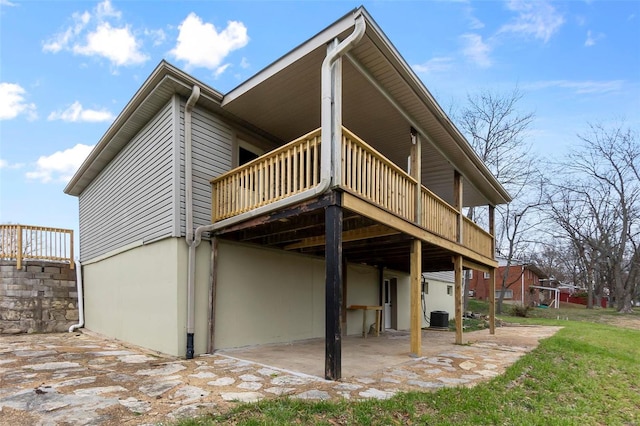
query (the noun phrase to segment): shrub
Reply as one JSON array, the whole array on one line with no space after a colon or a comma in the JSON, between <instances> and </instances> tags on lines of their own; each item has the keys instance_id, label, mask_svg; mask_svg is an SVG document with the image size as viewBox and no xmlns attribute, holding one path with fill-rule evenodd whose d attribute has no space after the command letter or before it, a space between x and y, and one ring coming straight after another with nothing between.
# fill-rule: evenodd
<instances>
[{"instance_id":1,"label":"shrub","mask_svg":"<svg viewBox=\"0 0 640 426\"><path fill-rule=\"evenodd\" d=\"M511 316L522 317L528 317L529 312L532 308L529 306L521 305L515 304L517 305L512 305L510 313Z\"/></svg>"}]
</instances>

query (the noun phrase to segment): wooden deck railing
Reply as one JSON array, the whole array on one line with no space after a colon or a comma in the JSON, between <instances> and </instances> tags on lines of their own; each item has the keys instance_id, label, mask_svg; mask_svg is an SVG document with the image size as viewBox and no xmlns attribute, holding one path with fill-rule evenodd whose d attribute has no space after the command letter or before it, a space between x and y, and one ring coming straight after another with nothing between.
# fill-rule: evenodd
<instances>
[{"instance_id":1,"label":"wooden deck railing","mask_svg":"<svg viewBox=\"0 0 640 426\"><path fill-rule=\"evenodd\" d=\"M66 262L70 262L70 268L74 270L74 243L73 230L46 227L8 224L4 224L0 226L0 259L16 260L16 268L21 269L23 260L42 260Z\"/></svg>"},{"instance_id":2,"label":"wooden deck railing","mask_svg":"<svg viewBox=\"0 0 640 426\"><path fill-rule=\"evenodd\" d=\"M212 220L216 222L240 214L301 192L318 184L320 179L320 128L253 161L211 180L212 188ZM416 223L415 210L415 193L418 182L404 171L347 129L343 128L342 143L342 188L412 223ZM457 227L459 212L453 207L422 185L421 190L421 227L450 241L457 242ZM463 245L487 257L492 258L491 248L492 236L470 220L462 220Z\"/></svg>"},{"instance_id":3,"label":"wooden deck railing","mask_svg":"<svg viewBox=\"0 0 640 426\"><path fill-rule=\"evenodd\" d=\"M411 222L415 222L415 189L418 182L400 168L348 130L343 128L342 147L342 183L345 188Z\"/></svg>"},{"instance_id":4,"label":"wooden deck railing","mask_svg":"<svg viewBox=\"0 0 640 426\"><path fill-rule=\"evenodd\" d=\"M422 185L422 191L421 195L422 201L422 226L428 230L442 237L452 241L456 241L457 235L457 223L458 211Z\"/></svg>"},{"instance_id":5,"label":"wooden deck railing","mask_svg":"<svg viewBox=\"0 0 640 426\"><path fill-rule=\"evenodd\" d=\"M290 143L268 153L242 166L211 180L212 188L212 218L214 222L231 217L293 195L311 188L320 182L320 130L318 129Z\"/></svg>"},{"instance_id":6,"label":"wooden deck railing","mask_svg":"<svg viewBox=\"0 0 640 426\"><path fill-rule=\"evenodd\" d=\"M493 258L492 247L492 235L486 231L465 216L463 216L463 225L462 236L464 245L469 248L489 258Z\"/></svg>"}]
</instances>

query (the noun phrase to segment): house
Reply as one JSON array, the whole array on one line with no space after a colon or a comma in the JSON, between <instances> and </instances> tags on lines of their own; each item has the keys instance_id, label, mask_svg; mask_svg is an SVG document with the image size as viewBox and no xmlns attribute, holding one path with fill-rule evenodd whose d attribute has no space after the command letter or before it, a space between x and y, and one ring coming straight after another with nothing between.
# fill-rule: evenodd
<instances>
[{"instance_id":1,"label":"house","mask_svg":"<svg viewBox=\"0 0 640 426\"><path fill-rule=\"evenodd\" d=\"M491 273L495 269L493 227L484 230L461 215L462 207L489 205L488 223L493 224L494 207L511 199L364 8L352 11L225 95L165 62L161 62L122 111L65 188L65 192L79 198L80 250L85 292L86 328L157 351L189 357L218 349L322 337L326 338L325 377L337 380L341 375L341 335L362 333L362 313L349 306L382 306L385 281L403 298L390 315L397 328L411 330L411 353L421 355L421 273L447 270L455 273L456 320L461 325L462 268L475 268ZM462 326L454 338L461 344Z\"/></svg>"},{"instance_id":2,"label":"house","mask_svg":"<svg viewBox=\"0 0 640 426\"><path fill-rule=\"evenodd\" d=\"M536 265L513 259L507 267L507 259L498 257L498 268L496 272L496 288L494 293L496 300L500 295L502 279L506 279L503 300L509 303L516 303L525 305L529 305L533 302L537 301L539 289L535 287L544 287L548 286L548 278ZM490 275L484 271L470 271L469 289L473 294L475 298L482 300L488 300L490 294L489 285Z\"/></svg>"}]
</instances>

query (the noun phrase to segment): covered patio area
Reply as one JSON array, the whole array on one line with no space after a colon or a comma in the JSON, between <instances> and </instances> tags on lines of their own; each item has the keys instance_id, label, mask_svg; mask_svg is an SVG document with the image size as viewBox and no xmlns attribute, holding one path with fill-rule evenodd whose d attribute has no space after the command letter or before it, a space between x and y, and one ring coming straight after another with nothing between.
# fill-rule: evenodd
<instances>
[{"instance_id":1,"label":"covered patio area","mask_svg":"<svg viewBox=\"0 0 640 426\"><path fill-rule=\"evenodd\" d=\"M499 333L491 335L488 329L464 333L464 345L455 344L451 331L422 330L422 357L413 357L409 352L410 332L389 330L382 333L377 337L345 336L342 340L342 380L369 384L377 382L402 389L435 388L451 384L471 384L483 379L493 377L501 373L518 358L538 346L539 340L553 335L559 327L537 327L515 326L501 328ZM226 356L309 376L324 377L324 338L317 338L282 344L271 344L216 351L217 355Z\"/></svg>"}]
</instances>

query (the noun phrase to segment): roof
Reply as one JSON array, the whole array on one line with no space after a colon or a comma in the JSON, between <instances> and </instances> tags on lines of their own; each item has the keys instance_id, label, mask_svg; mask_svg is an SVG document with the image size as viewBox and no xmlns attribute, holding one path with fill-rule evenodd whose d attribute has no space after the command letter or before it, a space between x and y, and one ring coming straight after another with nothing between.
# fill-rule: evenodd
<instances>
[{"instance_id":1,"label":"roof","mask_svg":"<svg viewBox=\"0 0 640 426\"><path fill-rule=\"evenodd\" d=\"M105 134L64 190L67 194L78 195L129 140L166 101L173 91L189 97L193 84L199 84L203 94L199 104L231 118L272 140L287 142L320 126L320 71L328 42L334 38L345 39L353 30L356 16L363 15L366 25L365 36L343 59L343 124L396 164L405 165L410 151L410 129L412 125L428 137L422 143L422 182L447 202L453 205L454 169L464 177L464 206L504 204L512 198L486 167L459 131L451 122L424 85L364 8L360 7L349 13L224 95L163 61L142 86Z\"/></svg>"}]
</instances>

